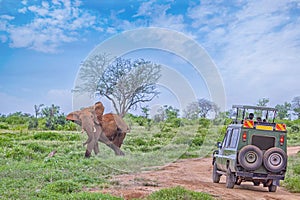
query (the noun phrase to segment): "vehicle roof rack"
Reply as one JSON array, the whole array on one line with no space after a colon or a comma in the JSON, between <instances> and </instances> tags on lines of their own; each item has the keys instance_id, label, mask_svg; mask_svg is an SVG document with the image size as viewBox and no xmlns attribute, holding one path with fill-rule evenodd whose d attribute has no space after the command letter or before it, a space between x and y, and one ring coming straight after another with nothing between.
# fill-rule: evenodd
<instances>
[{"instance_id":1,"label":"vehicle roof rack","mask_svg":"<svg viewBox=\"0 0 300 200\"><path fill-rule=\"evenodd\" d=\"M247 109L261 110L276 111L278 110L276 108L261 106L257 106L241 105L233 105L232 108Z\"/></svg>"}]
</instances>

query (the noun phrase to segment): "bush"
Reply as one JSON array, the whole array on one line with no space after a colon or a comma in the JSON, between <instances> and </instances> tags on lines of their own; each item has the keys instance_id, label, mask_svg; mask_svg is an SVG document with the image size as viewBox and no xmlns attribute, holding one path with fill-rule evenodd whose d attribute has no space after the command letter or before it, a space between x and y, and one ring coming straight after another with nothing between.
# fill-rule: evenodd
<instances>
[{"instance_id":1,"label":"bush","mask_svg":"<svg viewBox=\"0 0 300 200\"><path fill-rule=\"evenodd\" d=\"M39 132L34 134L34 139L39 140L48 140L52 141L56 140L61 141L77 141L81 140L79 135L77 134L71 134L55 132Z\"/></svg>"},{"instance_id":2,"label":"bush","mask_svg":"<svg viewBox=\"0 0 300 200\"><path fill-rule=\"evenodd\" d=\"M298 133L300 130L300 128L296 125L292 125L291 128L291 132L294 133Z\"/></svg>"},{"instance_id":3,"label":"bush","mask_svg":"<svg viewBox=\"0 0 300 200\"><path fill-rule=\"evenodd\" d=\"M182 187L173 187L175 188L171 188L163 189L159 191L153 193L145 199L150 200L158 200L156 199L165 200L175 200L173 199L180 200L187 200L185 199L192 200L209 200L213 199L212 196L209 195L205 193L198 192L187 190Z\"/></svg>"},{"instance_id":4,"label":"bush","mask_svg":"<svg viewBox=\"0 0 300 200\"><path fill-rule=\"evenodd\" d=\"M201 146L203 143L207 134L208 134L208 130L203 128L199 127L197 132L192 141L192 146Z\"/></svg>"},{"instance_id":5,"label":"bush","mask_svg":"<svg viewBox=\"0 0 300 200\"><path fill-rule=\"evenodd\" d=\"M64 126L63 130L70 131L76 131L78 127L78 125L72 122L68 121Z\"/></svg>"},{"instance_id":6,"label":"bush","mask_svg":"<svg viewBox=\"0 0 300 200\"><path fill-rule=\"evenodd\" d=\"M32 150L25 148L27 147L19 146L15 146L11 149L6 150L6 154L5 157L7 158L11 158L15 160L20 161L23 159L32 159L36 158L36 156Z\"/></svg>"},{"instance_id":7,"label":"bush","mask_svg":"<svg viewBox=\"0 0 300 200\"><path fill-rule=\"evenodd\" d=\"M34 118L30 120L29 119L28 128L29 129L36 129L38 126L38 119Z\"/></svg>"},{"instance_id":8,"label":"bush","mask_svg":"<svg viewBox=\"0 0 300 200\"><path fill-rule=\"evenodd\" d=\"M71 194L64 197L66 198L61 198L59 199L76 200L80 200L84 199L93 200L122 200L122 198L112 196L107 194L98 193L84 192L80 192L82 193Z\"/></svg>"},{"instance_id":9,"label":"bush","mask_svg":"<svg viewBox=\"0 0 300 200\"><path fill-rule=\"evenodd\" d=\"M44 153L49 151L49 149L43 145L36 143L29 143L27 146L27 148L31 149L35 152L40 153Z\"/></svg>"},{"instance_id":10,"label":"bush","mask_svg":"<svg viewBox=\"0 0 300 200\"><path fill-rule=\"evenodd\" d=\"M201 128L209 128L211 124L211 121L208 119L204 118L200 118L199 120L199 124Z\"/></svg>"},{"instance_id":11,"label":"bush","mask_svg":"<svg viewBox=\"0 0 300 200\"><path fill-rule=\"evenodd\" d=\"M293 169L294 173L300 176L300 165L295 165Z\"/></svg>"},{"instance_id":12,"label":"bush","mask_svg":"<svg viewBox=\"0 0 300 200\"><path fill-rule=\"evenodd\" d=\"M300 176L292 176L294 177L286 178L286 180L284 182L285 187L290 191L293 192L300 192Z\"/></svg>"},{"instance_id":13,"label":"bush","mask_svg":"<svg viewBox=\"0 0 300 200\"><path fill-rule=\"evenodd\" d=\"M0 122L0 129L9 129L9 128L8 124L4 122Z\"/></svg>"},{"instance_id":14,"label":"bush","mask_svg":"<svg viewBox=\"0 0 300 200\"><path fill-rule=\"evenodd\" d=\"M169 118L171 119L167 119L167 123L171 126L169 127L176 128L177 128L181 126L182 124L181 119L179 118Z\"/></svg>"},{"instance_id":15,"label":"bush","mask_svg":"<svg viewBox=\"0 0 300 200\"><path fill-rule=\"evenodd\" d=\"M80 185L78 183L68 180L58 180L58 181L51 183L45 186L43 189L44 190L50 193L54 192L55 193L60 193L64 194L68 193L79 192L81 189Z\"/></svg>"}]
</instances>

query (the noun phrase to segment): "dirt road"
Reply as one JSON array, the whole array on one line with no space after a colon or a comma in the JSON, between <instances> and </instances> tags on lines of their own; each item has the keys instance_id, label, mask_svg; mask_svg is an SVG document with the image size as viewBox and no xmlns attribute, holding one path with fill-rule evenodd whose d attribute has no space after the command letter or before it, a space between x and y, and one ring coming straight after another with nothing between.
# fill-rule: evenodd
<instances>
[{"instance_id":1,"label":"dirt road","mask_svg":"<svg viewBox=\"0 0 300 200\"><path fill-rule=\"evenodd\" d=\"M114 177L113 180L118 183L118 185L101 191L102 192L108 193L128 199L143 197L148 195L153 192L164 188L176 186L182 186L190 190L205 192L213 195L217 199L227 200L240 199L248 199L270 200L268 199L277 200L293 200L300 199L300 193L291 193L282 187L277 187L277 192L273 193L268 192L268 188L261 186L253 186L253 184L249 182L244 182L239 186L235 185L234 189L227 189L225 185L225 177L222 176L220 183L212 183L211 177L212 171L211 158L203 158L201 159L190 159L180 160L167 166L162 167L158 170L154 171L141 172L136 174L122 175ZM288 155L296 154L300 150L300 146L288 148Z\"/></svg>"}]
</instances>

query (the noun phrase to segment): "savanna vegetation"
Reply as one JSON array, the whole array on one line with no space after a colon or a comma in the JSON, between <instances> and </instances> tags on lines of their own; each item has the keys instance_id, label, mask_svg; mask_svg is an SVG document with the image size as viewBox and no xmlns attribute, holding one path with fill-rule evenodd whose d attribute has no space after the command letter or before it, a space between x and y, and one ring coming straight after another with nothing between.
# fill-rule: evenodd
<instances>
[{"instance_id":1,"label":"savanna vegetation","mask_svg":"<svg viewBox=\"0 0 300 200\"><path fill-rule=\"evenodd\" d=\"M100 156L94 156L90 159L84 159L84 148L81 143L86 140L86 135L81 133L79 127L77 131L65 131L33 130L23 129L22 131L5 129L1 130L0 139L0 170L1 176L0 199L119 199L98 193L90 193L89 190L98 190L119 183L109 181L111 177L117 174L140 170L147 170L148 167L159 165L176 160L180 157L191 157L199 156L200 152L200 145L204 143L205 136L209 131L210 121L205 119L206 127L198 128L200 127L198 119L194 121L182 120L179 125L177 121L169 119L161 122L154 122L139 116L127 115L126 120L131 126L131 132L127 136L122 147L126 153L126 157L116 157L111 150L102 144L100 144ZM177 188L176 188L174 193L187 193ZM51 152L56 152L53 156L48 154ZM188 195L200 195L192 193ZM200 199L198 196L193 199ZM148 129L150 125L152 129Z\"/></svg>"},{"instance_id":2,"label":"savanna vegetation","mask_svg":"<svg viewBox=\"0 0 300 200\"><path fill-rule=\"evenodd\" d=\"M112 101L117 113L124 117L131 129L127 135L122 146L126 156L121 157L115 156L111 150L104 145L100 143L100 154L89 159L84 158L84 148L82 142L86 141L86 135L81 133L81 128L71 122L66 121L65 114L60 112L60 107L55 105L47 106L42 104L34 106L34 115L18 112L6 115L0 115L0 175L1 179L0 194L0 199L120 199L99 192L91 193L90 190L96 191L117 183L109 180L113 175L142 170L146 170L154 166L163 165L181 158L201 157L210 156L217 141L221 141L225 133L226 125L231 122L232 111L220 113L218 107L211 101L203 99L191 103L180 117L178 109L168 105L163 106L152 119L149 115L149 108L144 107L140 116L129 114L128 110L137 107L138 103L149 102L158 94L154 85L160 76L160 66L144 60L133 61L124 59L117 59L111 67L104 68L109 61L104 55L98 57L86 61L83 65L80 75L88 81L83 84L83 88L74 88L79 92L90 88L91 94L95 91ZM281 105L277 105L278 113L276 120L287 124L288 133L288 145L300 145L300 97L295 97L291 103L286 102ZM185 190L181 188L173 188L160 191L151 195L147 199L212 199L209 195ZM300 192L300 154L289 158L288 173L284 184L290 191ZM258 105L266 106L269 100L265 98L258 101ZM122 98L124 92L132 94L127 98ZM142 74L141 78L136 78L136 74ZM148 68L152 69L150 74ZM147 74L151 77L145 78ZM92 61L97 61L97 65Z\"/></svg>"},{"instance_id":3,"label":"savanna vegetation","mask_svg":"<svg viewBox=\"0 0 300 200\"><path fill-rule=\"evenodd\" d=\"M119 183L110 181L111 177L118 174L147 169L152 166L162 165L180 158L184 158L210 156L214 144L222 139L224 135L226 124L230 123L230 119L224 120L220 118L212 119L201 118L195 119L179 118L178 110L170 106L163 106L160 114L152 119L148 117L148 109L144 107L142 116L126 115L125 119L132 131L126 135L122 148L127 155L123 157L116 157L111 150L104 145L100 143L100 155L88 159L84 159L84 148L81 143L86 140L87 135L80 133L81 129L74 124L70 123L75 131L59 131L38 127L33 130L23 124L29 125L29 121L34 117L19 113L1 117L1 122L7 125L1 128L0 141L0 170L1 176L0 199L107 199L118 199L118 198L98 193L92 193L88 190L98 190ZM300 154L289 158L289 164L287 176L284 185L293 192L300 192L300 173L299 169L300 161ZM299 129L294 127L300 127L300 120L286 120L280 120L287 124L289 145L300 145L300 134ZM148 198L156 199L156 195L163 196L169 194L177 196L182 194L194 196L203 195L185 191L181 188L174 188L170 190L164 190ZM41 116L39 120L47 120L46 116ZM49 152L56 152L53 156L49 156ZM199 196L193 199L201 199Z\"/></svg>"}]
</instances>

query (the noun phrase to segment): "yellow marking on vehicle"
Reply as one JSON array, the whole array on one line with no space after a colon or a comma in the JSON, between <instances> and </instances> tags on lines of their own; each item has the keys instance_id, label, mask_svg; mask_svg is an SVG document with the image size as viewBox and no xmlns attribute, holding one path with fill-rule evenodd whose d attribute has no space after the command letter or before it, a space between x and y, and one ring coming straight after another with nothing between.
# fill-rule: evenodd
<instances>
[{"instance_id":1,"label":"yellow marking on vehicle","mask_svg":"<svg viewBox=\"0 0 300 200\"><path fill-rule=\"evenodd\" d=\"M257 125L256 124L256 129L263 130L273 131L273 126Z\"/></svg>"}]
</instances>

